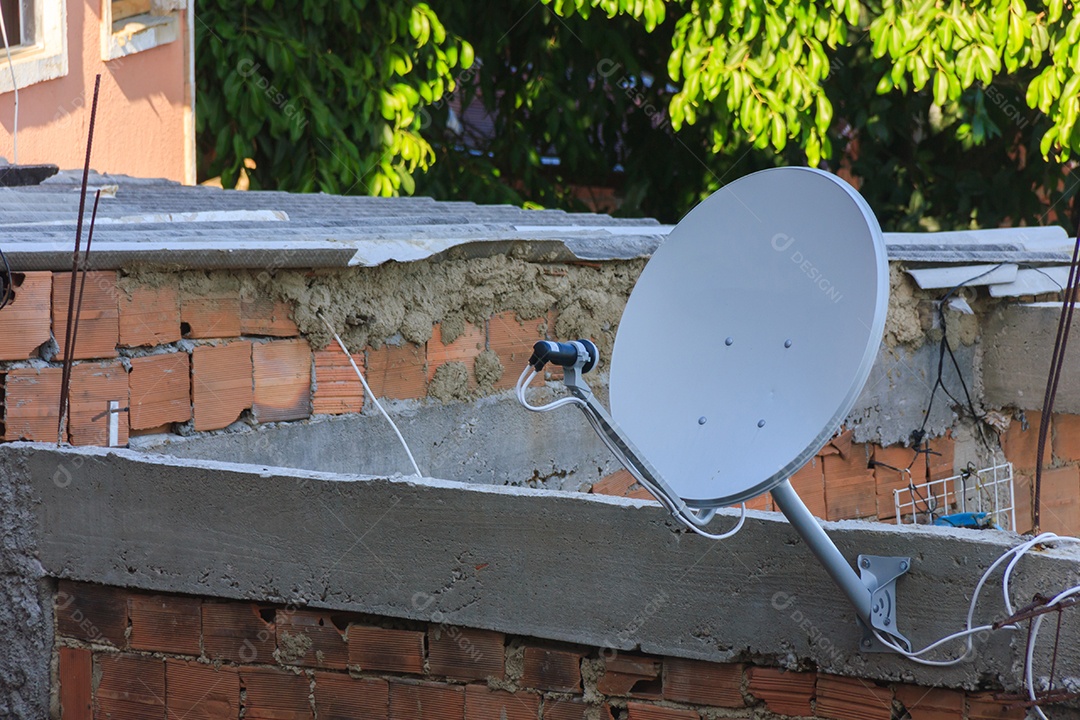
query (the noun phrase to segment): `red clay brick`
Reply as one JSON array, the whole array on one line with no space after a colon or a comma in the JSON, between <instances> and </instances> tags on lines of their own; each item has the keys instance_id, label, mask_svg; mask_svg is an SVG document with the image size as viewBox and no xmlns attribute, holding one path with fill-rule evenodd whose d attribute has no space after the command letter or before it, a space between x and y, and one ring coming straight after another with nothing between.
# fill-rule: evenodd
<instances>
[{"instance_id":1,"label":"red clay brick","mask_svg":"<svg viewBox=\"0 0 1080 720\"><path fill-rule=\"evenodd\" d=\"M312 355L310 347L305 339L275 341L253 345L252 358L254 373L253 409L256 420L260 422L273 422L309 418L311 411L311 383Z\"/></svg>"},{"instance_id":2,"label":"red clay brick","mask_svg":"<svg viewBox=\"0 0 1080 720\"><path fill-rule=\"evenodd\" d=\"M1025 415L1029 425L1028 430L1024 429L1020 421L1014 419L1005 433L1001 435L1001 443L1006 459L1014 464L1016 470L1032 470L1037 466L1038 438L1042 420L1041 413L1036 411L1027 411ZM1052 458L1052 422L1051 431L1047 435L1044 457L1044 464L1049 465Z\"/></svg>"},{"instance_id":3,"label":"red clay brick","mask_svg":"<svg viewBox=\"0 0 1080 720\"><path fill-rule=\"evenodd\" d=\"M965 696L963 692L943 689L921 687L910 685L900 685L895 688L896 699L904 706L910 716L911 720L962 720L964 714Z\"/></svg>"},{"instance_id":4,"label":"red clay brick","mask_svg":"<svg viewBox=\"0 0 1080 720\"><path fill-rule=\"evenodd\" d=\"M1055 414L1053 424L1053 457L1060 462L1067 462L1080 461L1080 415Z\"/></svg>"},{"instance_id":5,"label":"red clay brick","mask_svg":"<svg viewBox=\"0 0 1080 720\"><path fill-rule=\"evenodd\" d=\"M131 627L130 634L130 648L135 649L198 656L201 651L200 639L201 633L201 600L193 598L157 595L131 595L127 601Z\"/></svg>"},{"instance_id":6,"label":"red clay brick","mask_svg":"<svg viewBox=\"0 0 1080 720\"><path fill-rule=\"evenodd\" d=\"M399 346L385 345L378 350L369 349L367 353L367 380L375 396L399 399L418 399L426 396L425 348L411 344Z\"/></svg>"},{"instance_id":7,"label":"red clay brick","mask_svg":"<svg viewBox=\"0 0 1080 720\"><path fill-rule=\"evenodd\" d=\"M502 679L505 675L504 642L504 633L442 625L430 628L428 632L428 657L430 674L457 680L482 680L491 677Z\"/></svg>"},{"instance_id":8,"label":"red clay brick","mask_svg":"<svg viewBox=\"0 0 1080 720\"><path fill-rule=\"evenodd\" d=\"M311 693L311 684L307 675L267 668L241 668L240 673L240 685L246 692L244 703L245 713L244 720L312 720L313 711L309 697Z\"/></svg>"},{"instance_id":9,"label":"red clay brick","mask_svg":"<svg viewBox=\"0 0 1080 720\"><path fill-rule=\"evenodd\" d=\"M90 650L78 648L59 647L59 688L61 720L93 720L92 682L92 654Z\"/></svg>"},{"instance_id":10,"label":"red clay brick","mask_svg":"<svg viewBox=\"0 0 1080 720\"><path fill-rule=\"evenodd\" d=\"M119 720L133 720L137 718L164 717L165 709L165 676L163 659L146 656L98 654L95 658L100 676L100 682L95 692L95 718L113 718Z\"/></svg>"},{"instance_id":11,"label":"red clay brick","mask_svg":"<svg viewBox=\"0 0 1080 720\"><path fill-rule=\"evenodd\" d=\"M295 337L300 334L299 329L291 317L292 309L287 303L266 298L243 298L241 302L241 332L246 335L257 335L277 337Z\"/></svg>"},{"instance_id":12,"label":"red clay brick","mask_svg":"<svg viewBox=\"0 0 1080 720\"><path fill-rule=\"evenodd\" d=\"M464 688L460 686L451 686L433 683L408 684L390 681L389 717L393 720L464 720Z\"/></svg>"},{"instance_id":13,"label":"red clay brick","mask_svg":"<svg viewBox=\"0 0 1080 720\"><path fill-rule=\"evenodd\" d=\"M742 664L724 664L675 658L667 658L664 662L663 694L665 699L682 702L703 704L731 708L744 707L745 703L740 689L743 671Z\"/></svg>"},{"instance_id":14,"label":"red clay brick","mask_svg":"<svg viewBox=\"0 0 1080 720\"><path fill-rule=\"evenodd\" d=\"M603 478L592 486L591 493L642 499L653 499L652 495L643 487L637 483L636 479L626 469L621 469Z\"/></svg>"},{"instance_id":15,"label":"red clay brick","mask_svg":"<svg viewBox=\"0 0 1080 720\"><path fill-rule=\"evenodd\" d=\"M241 333L240 304L240 293L238 288L216 290L209 293L197 293L191 290L182 289L180 293L181 325L183 337L197 339L238 337Z\"/></svg>"},{"instance_id":16,"label":"red clay brick","mask_svg":"<svg viewBox=\"0 0 1080 720\"><path fill-rule=\"evenodd\" d=\"M590 709L595 707L577 699L564 699L548 698L544 700L543 715L543 720L588 720L588 713ZM599 708L599 720L614 720L610 707L605 704Z\"/></svg>"},{"instance_id":17,"label":"red clay brick","mask_svg":"<svg viewBox=\"0 0 1080 720\"><path fill-rule=\"evenodd\" d=\"M662 697L661 660L656 658L618 653L604 659L605 671L597 683L597 691L604 695L627 696L657 700Z\"/></svg>"},{"instance_id":18,"label":"red clay brick","mask_svg":"<svg viewBox=\"0 0 1080 720\"><path fill-rule=\"evenodd\" d=\"M274 662L274 652L276 648L276 630L273 622L269 622L261 615L259 606L251 603L215 603L205 602L202 606L202 628L204 652L213 660L222 659L244 664L270 664ZM275 611L268 611L268 615L273 619Z\"/></svg>"},{"instance_id":19,"label":"red clay brick","mask_svg":"<svg viewBox=\"0 0 1080 720\"><path fill-rule=\"evenodd\" d=\"M131 358L131 370L128 377L129 387L130 429L149 429L175 422L187 422L192 416L190 378L190 356L183 352Z\"/></svg>"},{"instance_id":20,"label":"red clay brick","mask_svg":"<svg viewBox=\"0 0 1080 720\"><path fill-rule=\"evenodd\" d=\"M155 287L147 285L121 289L118 294L119 330L119 344L124 347L155 346L177 342L181 339L180 324L181 324L178 279L174 274L166 277L164 284Z\"/></svg>"},{"instance_id":21,"label":"red clay brick","mask_svg":"<svg viewBox=\"0 0 1080 720\"><path fill-rule=\"evenodd\" d=\"M811 703L815 694L816 672L790 672L773 668L751 667L748 672L750 694L763 701L771 712L782 715L803 717L813 715Z\"/></svg>"},{"instance_id":22,"label":"red clay brick","mask_svg":"<svg viewBox=\"0 0 1080 720\"><path fill-rule=\"evenodd\" d=\"M344 635L333 623L330 614L304 610L290 612L278 609L276 616L276 629L278 657L281 662L312 667L339 669L346 669L349 659L349 654Z\"/></svg>"},{"instance_id":23,"label":"red clay brick","mask_svg":"<svg viewBox=\"0 0 1080 720\"><path fill-rule=\"evenodd\" d=\"M698 712L691 710L672 708L633 702L627 704L628 712L628 720L699 720L700 716Z\"/></svg>"},{"instance_id":24,"label":"red clay brick","mask_svg":"<svg viewBox=\"0 0 1080 720\"><path fill-rule=\"evenodd\" d=\"M520 321L514 312L504 312L489 319L487 328L488 346L499 358L504 369L503 376L493 385L497 389L505 389L513 387L532 353L533 346L537 341L545 339L546 318L542 318Z\"/></svg>"},{"instance_id":25,"label":"red clay brick","mask_svg":"<svg viewBox=\"0 0 1080 720\"><path fill-rule=\"evenodd\" d=\"M835 520L874 516L877 511L877 495L873 471L868 467L868 457L864 446L853 444L847 453L827 456L822 459L825 478L825 491L827 520Z\"/></svg>"},{"instance_id":26,"label":"red clay brick","mask_svg":"<svg viewBox=\"0 0 1080 720\"><path fill-rule=\"evenodd\" d=\"M477 385L474 370L475 359L485 348L485 336L484 329L466 322L464 332L449 344L443 344L442 326L438 324L434 326L432 336L427 345L427 379L429 383L439 367L449 362L461 362L465 364L469 372L469 387L474 389Z\"/></svg>"},{"instance_id":27,"label":"red clay brick","mask_svg":"<svg viewBox=\"0 0 1080 720\"><path fill-rule=\"evenodd\" d=\"M827 514L826 508L823 463L823 458L815 457L795 473L790 479L792 486L797 492L812 514L824 520Z\"/></svg>"},{"instance_id":28,"label":"red clay brick","mask_svg":"<svg viewBox=\"0 0 1080 720\"><path fill-rule=\"evenodd\" d=\"M244 410L251 407L253 399L252 343L244 341L218 346L199 346L194 348L192 355L192 388L194 404L194 426L197 431L221 429L236 421Z\"/></svg>"},{"instance_id":29,"label":"red clay brick","mask_svg":"<svg viewBox=\"0 0 1080 720\"><path fill-rule=\"evenodd\" d=\"M1022 708L1006 706L999 701L994 699L992 691L984 693L973 693L967 694L967 702L968 720L1024 720L1025 712Z\"/></svg>"},{"instance_id":30,"label":"red clay brick","mask_svg":"<svg viewBox=\"0 0 1080 720\"><path fill-rule=\"evenodd\" d=\"M117 401L119 410L117 445L122 446L128 443L129 423L127 405L129 398L128 375L126 368L119 363L81 363L73 367L71 373L68 431L73 445L108 445L109 416L109 401Z\"/></svg>"},{"instance_id":31,"label":"red clay brick","mask_svg":"<svg viewBox=\"0 0 1080 720\"><path fill-rule=\"evenodd\" d=\"M389 693L388 684L384 679L354 678L344 674L316 673L314 694L316 711L319 720L387 720L388 716Z\"/></svg>"},{"instance_id":32,"label":"red clay brick","mask_svg":"<svg viewBox=\"0 0 1080 720\"><path fill-rule=\"evenodd\" d=\"M120 648L126 648L126 635L128 620L127 593L121 589L97 584L79 583L61 580L58 589L55 608L56 629L59 636Z\"/></svg>"},{"instance_id":33,"label":"red clay brick","mask_svg":"<svg viewBox=\"0 0 1080 720\"><path fill-rule=\"evenodd\" d=\"M348 664L363 670L371 670L406 673L422 673L424 657L424 633L419 631L401 630L359 625L350 625L348 631Z\"/></svg>"},{"instance_id":34,"label":"red clay brick","mask_svg":"<svg viewBox=\"0 0 1080 720\"><path fill-rule=\"evenodd\" d=\"M62 373L61 368L21 368L7 371L5 382L5 440L30 440L56 442L57 436L59 397Z\"/></svg>"},{"instance_id":35,"label":"red clay brick","mask_svg":"<svg viewBox=\"0 0 1080 720\"><path fill-rule=\"evenodd\" d=\"M520 682L524 687L561 692L581 693L581 679L580 666L582 654L573 652L533 647L526 647L524 654L524 668Z\"/></svg>"},{"instance_id":36,"label":"red clay brick","mask_svg":"<svg viewBox=\"0 0 1080 720\"><path fill-rule=\"evenodd\" d=\"M1053 532L1063 535L1075 535L1080 533L1080 467L1074 465L1044 471L1042 477L1040 506L1041 510L1040 530Z\"/></svg>"},{"instance_id":37,"label":"red clay brick","mask_svg":"<svg viewBox=\"0 0 1080 720\"><path fill-rule=\"evenodd\" d=\"M818 675L816 715L835 720L892 720L892 692L869 681L826 675Z\"/></svg>"},{"instance_id":38,"label":"red clay brick","mask_svg":"<svg viewBox=\"0 0 1080 720\"><path fill-rule=\"evenodd\" d=\"M116 358L119 335L116 275L115 271L87 272L76 338L74 359ZM53 333L59 347L59 357L63 358L66 339L67 317L70 289L71 272L58 272L53 274L52 297L52 321ZM76 284L76 304L82 277L81 273Z\"/></svg>"},{"instance_id":39,"label":"red clay brick","mask_svg":"<svg viewBox=\"0 0 1080 720\"><path fill-rule=\"evenodd\" d=\"M15 285L13 298L0 314L0 360L25 360L35 355L36 349L50 339L52 274L47 271L36 272L12 273Z\"/></svg>"},{"instance_id":40,"label":"red clay brick","mask_svg":"<svg viewBox=\"0 0 1080 720\"><path fill-rule=\"evenodd\" d=\"M355 372L345 355L336 344L331 344L324 350L314 352L315 374L315 388L311 410L315 414L333 414L358 413L362 411L365 394L363 387ZM363 354L353 354L353 360L363 373L365 367Z\"/></svg>"},{"instance_id":41,"label":"red clay brick","mask_svg":"<svg viewBox=\"0 0 1080 720\"><path fill-rule=\"evenodd\" d=\"M750 510L769 511L773 510L771 495L766 493L745 502L746 508ZM736 508L740 508L739 504L731 507Z\"/></svg>"},{"instance_id":42,"label":"red clay brick","mask_svg":"<svg viewBox=\"0 0 1080 720\"><path fill-rule=\"evenodd\" d=\"M465 687L465 720L536 720L539 715L540 699L538 695L521 691L511 693L503 690L493 690L482 684L471 684Z\"/></svg>"},{"instance_id":43,"label":"red clay brick","mask_svg":"<svg viewBox=\"0 0 1080 720\"><path fill-rule=\"evenodd\" d=\"M220 667L168 658L165 663L167 717L188 720L226 720L238 718L240 709L240 682L236 668Z\"/></svg>"},{"instance_id":44,"label":"red clay brick","mask_svg":"<svg viewBox=\"0 0 1080 720\"><path fill-rule=\"evenodd\" d=\"M1015 505L1014 512L1016 520L1016 533L1026 533L1033 529L1032 499L1033 487L1032 476L1014 472L1014 501Z\"/></svg>"}]
</instances>

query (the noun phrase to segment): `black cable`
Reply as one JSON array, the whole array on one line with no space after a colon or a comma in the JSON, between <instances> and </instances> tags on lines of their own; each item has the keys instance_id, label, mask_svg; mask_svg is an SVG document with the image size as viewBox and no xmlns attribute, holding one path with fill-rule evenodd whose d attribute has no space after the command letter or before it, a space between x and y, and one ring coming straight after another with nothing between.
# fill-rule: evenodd
<instances>
[{"instance_id":1,"label":"black cable","mask_svg":"<svg viewBox=\"0 0 1080 720\"><path fill-rule=\"evenodd\" d=\"M945 355L948 355L960 381L967 407L978 427L980 439L988 452L993 453L993 449L981 429L980 423L985 419L985 415L979 413L975 407L954 352L948 342L947 322L945 308L948 302L960 288L1001 268L1005 263L999 263L993 267L954 286L939 300L937 310L942 333L939 349L937 376L934 383L921 425L912 435L915 456L908 467L909 471L918 459L920 453L925 455L927 479L930 480L930 447L927 439L925 449L920 449L926 437L926 428L937 392L939 387L956 407L966 404L961 402L945 387L944 378Z\"/></svg>"},{"instance_id":2,"label":"black cable","mask_svg":"<svg viewBox=\"0 0 1080 720\"><path fill-rule=\"evenodd\" d=\"M1019 264L1018 267L1035 271L1043 275L1058 287L1058 292L1064 292L1064 287L1052 276L1041 268L1030 264Z\"/></svg>"},{"instance_id":3,"label":"black cable","mask_svg":"<svg viewBox=\"0 0 1080 720\"><path fill-rule=\"evenodd\" d=\"M908 478L907 484L909 492L912 494L913 499L912 503L913 515L919 512L916 501L921 502L926 509L923 511L930 516L932 522L934 511L928 499L922 495L914 484L910 470L910 465L908 469L901 469L880 461L870 460L869 465L870 468L879 466L896 472L902 476L906 473Z\"/></svg>"},{"instance_id":4,"label":"black cable","mask_svg":"<svg viewBox=\"0 0 1080 720\"><path fill-rule=\"evenodd\" d=\"M3 275L0 279L0 288L4 292L0 298L0 309L6 307L13 298L13 292L14 284L12 272L7 257L0 248L0 258L3 262Z\"/></svg>"}]
</instances>

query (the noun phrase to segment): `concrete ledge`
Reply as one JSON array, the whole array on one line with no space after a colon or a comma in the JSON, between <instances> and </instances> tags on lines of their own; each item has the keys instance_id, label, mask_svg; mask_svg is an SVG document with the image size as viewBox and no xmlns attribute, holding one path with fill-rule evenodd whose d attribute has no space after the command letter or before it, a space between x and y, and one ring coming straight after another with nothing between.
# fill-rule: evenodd
<instances>
[{"instance_id":1,"label":"concrete ledge","mask_svg":"<svg viewBox=\"0 0 1080 720\"><path fill-rule=\"evenodd\" d=\"M621 467L578 411L569 407L556 416L524 412L516 399L507 393L466 404L383 400L407 440L422 471L443 479L502 485L526 485L555 490L587 490L593 484ZM132 438L133 449L191 459L212 460L227 458L234 462L286 467L330 473L376 473L388 475L412 472L395 434L370 403L362 415L322 416L307 421L255 427L248 430L182 438L168 434Z\"/></svg>"},{"instance_id":2,"label":"concrete ledge","mask_svg":"<svg viewBox=\"0 0 1080 720\"><path fill-rule=\"evenodd\" d=\"M780 515L752 512L745 529L730 541L714 543L676 530L656 503L561 492L462 484L441 480L391 480L152 457L125 450L84 449L62 450L43 444L13 443L0 448L0 486L32 488L16 505L35 520L34 547L46 575L136 588L230 598L247 598L449 623L598 646L721 661L748 659L790 667L812 664L830 673L971 689L991 683L1017 689L1023 637L998 634L981 643L973 661L949 670L916 666L894 655L854 653L858 639L853 612ZM918 646L960 628L972 588L985 567L1017 539L1005 533L905 528L850 521L825 524L844 554L911 555L915 565L899 586L900 627ZM1080 564L1077 552L1053 551L1026 558L1014 579L1016 601L1073 584ZM1080 631L1075 623L1065 623L1058 660L1058 676L1080 676ZM986 621L1001 616L1000 602L989 592L976 619Z\"/></svg>"}]
</instances>

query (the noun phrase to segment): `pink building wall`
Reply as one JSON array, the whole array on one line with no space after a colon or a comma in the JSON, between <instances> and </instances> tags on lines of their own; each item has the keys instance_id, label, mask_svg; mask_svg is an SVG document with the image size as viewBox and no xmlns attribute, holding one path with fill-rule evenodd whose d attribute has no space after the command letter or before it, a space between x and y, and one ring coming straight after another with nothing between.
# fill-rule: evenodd
<instances>
[{"instance_id":1,"label":"pink building wall","mask_svg":"<svg viewBox=\"0 0 1080 720\"><path fill-rule=\"evenodd\" d=\"M83 167L95 74L101 73L101 88L91 163L93 170L145 177L161 177L192 184L194 179L192 104L188 82L190 40L187 17L181 17L179 37L176 41L109 61L102 61L101 40L102 2L107 0L66 0L68 75L19 89L19 164L52 163L66 169ZM13 92L0 93L0 155L13 161ZM0 47L0 72L8 71Z\"/></svg>"}]
</instances>

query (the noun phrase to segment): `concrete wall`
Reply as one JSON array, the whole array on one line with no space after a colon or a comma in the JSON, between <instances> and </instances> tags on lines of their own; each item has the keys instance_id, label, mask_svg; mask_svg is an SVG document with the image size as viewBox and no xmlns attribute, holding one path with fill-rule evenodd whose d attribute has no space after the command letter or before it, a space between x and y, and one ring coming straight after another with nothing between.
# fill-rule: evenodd
<instances>
[{"instance_id":1,"label":"concrete wall","mask_svg":"<svg viewBox=\"0 0 1080 720\"><path fill-rule=\"evenodd\" d=\"M983 366L985 395L989 403L996 406L1012 406L1026 410L1040 410L1043 404L1052 353L1057 335L1061 310L1060 303L1039 303L1024 305L1004 304L996 307L987 319L985 333L986 340ZM1080 315L1073 319L1063 370L1054 404L1057 413L1080 414L1080 349Z\"/></svg>"},{"instance_id":2,"label":"concrete wall","mask_svg":"<svg viewBox=\"0 0 1080 720\"><path fill-rule=\"evenodd\" d=\"M19 554L39 557L40 565L19 570L24 598L42 575L157 591L274 602L447 623L573 643L722 662L748 660L785 667L813 666L833 674L957 688L1016 687L1023 637L997 634L982 642L972 662L950 669L922 668L891 654L860 654L853 613L790 527L777 514L752 514L745 529L729 542L710 542L676 529L655 502L432 480L391 480L150 457L127 450L67 449L13 442L0 448L0 484L24 488L19 512L34 517L33 531L12 540ZM1017 540L1006 533L888 526L852 521L825 525L849 560L859 553L912 556L915 567L898 585L900 629L918 646L961 627L970 591L984 568ZM1015 602L1073 584L1080 567L1080 553L1055 549L1026 559L1014 578ZM1058 660L1058 677L1080 677L1080 628L1072 621L1065 624ZM976 615L980 623L1002 616L991 593ZM16 642L33 652L40 630L16 632ZM46 657L25 665L40 689Z\"/></svg>"}]
</instances>

